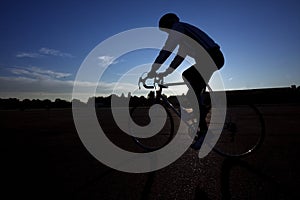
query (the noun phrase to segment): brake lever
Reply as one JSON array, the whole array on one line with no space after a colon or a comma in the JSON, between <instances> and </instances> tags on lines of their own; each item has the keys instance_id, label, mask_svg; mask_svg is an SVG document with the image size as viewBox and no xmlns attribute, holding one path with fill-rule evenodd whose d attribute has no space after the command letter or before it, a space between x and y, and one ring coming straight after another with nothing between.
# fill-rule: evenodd
<instances>
[{"instance_id":1,"label":"brake lever","mask_svg":"<svg viewBox=\"0 0 300 200\"><path fill-rule=\"evenodd\" d=\"M154 79L154 85L157 85L155 84L159 85L163 85L164 79L164 77L162 76L156 76Z\"/></svg>"},{"instance_id":2,"label":"brake lever","mask_svg":"<svg viewBox=\"0 0 300 200\"><path fill-rule=\"evenodd\" d=\"M142 83L142 77L140 77L138 83L138 87L140 91L141 88L140 84Z\"/></svg>"}]
</instances>

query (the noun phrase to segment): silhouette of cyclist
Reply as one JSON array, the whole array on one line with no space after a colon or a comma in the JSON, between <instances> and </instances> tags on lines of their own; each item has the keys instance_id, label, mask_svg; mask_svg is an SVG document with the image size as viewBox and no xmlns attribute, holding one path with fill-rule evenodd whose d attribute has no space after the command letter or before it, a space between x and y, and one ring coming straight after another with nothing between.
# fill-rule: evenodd
<instances>
[{"instance_id":1,"label":"silhouette of cyclist","mask_svg":"<svg viewBox=\"0 0 300 200\"><path fill-rule=\"evenodd\" d=\"M148 78L153 78L159 76L165 77L171 73L182 63L185 58L180 55L184 55L193 57L197 63L183 72L183 78L185 82L188 82L189 90L190 92L191 88L195 93L199 102L200 114L200 118L199 127L200 131L198 131L195 139L191 146L193 148L198 150L201 146L206 133L208 129L205 119L208 112L208 110L202 101L201 95L205 91L206 87L206 80L208 83L207 76L209 80L216 69L220 69L224 64L224 57L220 49L220 46L204 32L198 28L194 26L187 23L181 22L176 14L172 13L168 13L161 17L159 21L159 29L168 33L168 37L166 41L164 46L155 60L153 64L149 73L147 74ZM191 38L203 47L207 52L215 63L216 67L206 66L201 65L201 59L196 59L197 55L197 49L192 46L185 45L183 41L181 41L182 38L177 35L172 31L167 30L170 29L181 33ZM172 53L172 51L179 45L178 52L182 51L185 53L179 55L177 54L169 66L166 71L158 74L156 72ZM205 74L203 78L197 69L199 67L206 67Z\"/></svg>"}]
</instances>

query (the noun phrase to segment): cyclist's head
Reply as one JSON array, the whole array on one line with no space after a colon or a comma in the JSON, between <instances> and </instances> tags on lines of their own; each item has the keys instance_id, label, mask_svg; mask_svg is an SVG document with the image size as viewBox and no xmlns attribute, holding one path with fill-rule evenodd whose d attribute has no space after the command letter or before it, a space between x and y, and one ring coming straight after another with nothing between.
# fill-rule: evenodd
<instances>
[{"instance_id":1,"label":"cyclist's head","mask_svg":"<svg viewBox=\"0 0 300 200\"><path fill-rule=\"evenodd\" d=\"M172 13L169 13L164 15L160 18L159 23L159 27L160 29L163 28L171 29L174 23L179 22L179 19L176 14Z\"/></svg>"}]
</instances>

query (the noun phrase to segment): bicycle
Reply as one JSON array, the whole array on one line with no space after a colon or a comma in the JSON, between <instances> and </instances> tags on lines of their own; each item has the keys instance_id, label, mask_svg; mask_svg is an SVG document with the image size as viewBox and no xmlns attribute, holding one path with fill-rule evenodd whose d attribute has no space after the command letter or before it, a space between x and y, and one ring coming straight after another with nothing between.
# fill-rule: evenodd
<instances>
[{"instance_id":1,"label":"bicycle","mask_svg":"<svg viewBox=\"0 0 300 200\"><path fill-rule=\"evenodd\" d=\"M227 108L226 116L222 132L217 143L213 146L212 150L222 156L233 158L239 158L248 156L252 154L262 145L265 135L265 125L263 117L258 108L253 105L229 105ZM133 120L138 124L142 126L148 124L150 119L146 111L154 104L159 104L165 109L167 116L165 124L161 131L151 138L146 138L132 137L135 143L143 149L148 152L154 151L162 148L170 142L174 136L174 133L177 127L176 126L175 120L181 120L181 115L180 108L177 107L161 92L165 89L171 86L185 85L185 82L171 83L164 83L163 77L155 77L152 85L146 84L147 77L143 78L143 75L139 78L138 85L140 89L141 83L145 89L154 90L154 96L152 97L152 101L145 103L142 105L136 105L130 110L130 114ZM197 126L197 122L191 124L190 122L184 121L189 126L189 129L195 129L195 123ZM208 126L210 122L211 108L206 119ZM209 86L209 92L213 92Z\"/></svg>"}]
</instances>

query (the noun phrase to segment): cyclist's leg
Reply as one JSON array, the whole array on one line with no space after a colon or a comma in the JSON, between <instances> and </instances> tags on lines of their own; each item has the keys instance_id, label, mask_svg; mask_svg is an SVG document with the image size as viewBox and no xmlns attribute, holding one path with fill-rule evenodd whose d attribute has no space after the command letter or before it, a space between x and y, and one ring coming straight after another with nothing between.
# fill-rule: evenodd
<instances>
[{"instance_id":1,"label":"cyclist's leg","mask_svg":"<svg viewBox=\"0 0 300 200\"><path fill-rule=\"evenodd\" d=\"M183 72L183 77L184 81L189 83L190 84L189 89L187 96L189 95L190 90L193 90L196 95L200 111L200 119L199 126L200 130L205 132L208 129L206 121L206 116L208 112L208 110L205 105L203 101L202 94L205 90L206 86L206 84L204 80L197 70L193 65L192 67L191 67ZM191 105L192 107L194 106L192 105Z\"/></svg>"},{"instance_id":2,"label":"cyclist's leg","mask_svg":"<svg viewBox=\"0 0 300 200\"><path fill-rule=\"evenodd\" d=\"M195 141L191 144L191 148L196 149L194 150L199 150L201 147L207 132L208 128L206 121L206 117L208 113L208 110L205 105L203 101L202 94L206 87L206 84L204 80L197 70L194 66L190 67L190 68L183 72L183 78L185 82L188 82L189 91L193 90L196 95L200 111L199 131L197 131L197 135L194 140Z\"/></svg>"}]
</instances>

